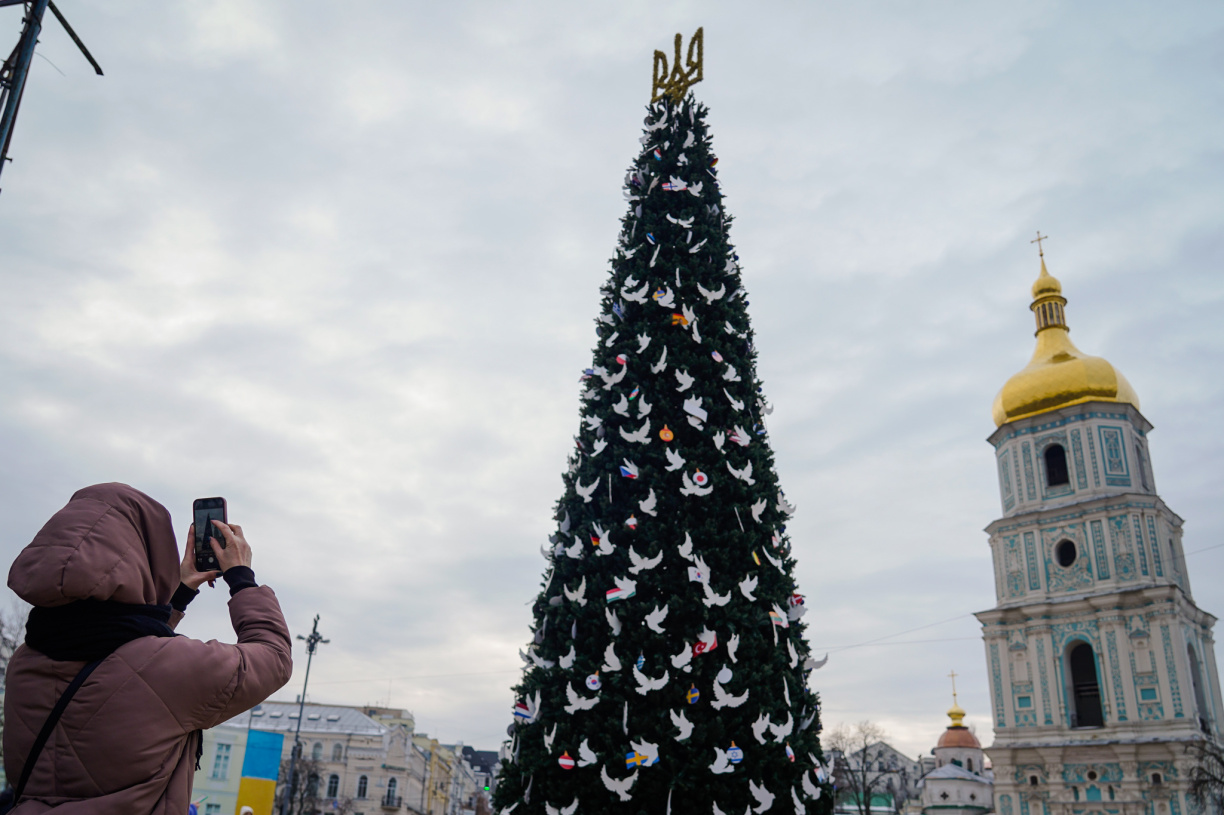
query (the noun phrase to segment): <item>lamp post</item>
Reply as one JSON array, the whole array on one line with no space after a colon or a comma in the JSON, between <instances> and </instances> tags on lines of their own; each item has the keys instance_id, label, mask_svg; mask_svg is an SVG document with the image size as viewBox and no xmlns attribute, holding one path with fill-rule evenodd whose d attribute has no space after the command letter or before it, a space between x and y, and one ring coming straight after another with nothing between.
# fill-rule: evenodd
<instances>
[{"instance_id":1,"label":"lamp post","mask_svg":"<svg viewBox=\"0 0 1224 815\"><path fill-rule=\"evenodd\" d=\"M296 782L296 765L298 756L301 751L300 733L311 664L313 656L319 644L325 644L330 641L322 637L317 630L319 615L315 616L312 631L308 636L297 635L297 639L305 641L307 648L308 658L302 693L299 699L299 712L295 732L294 744L292 749L286 794L282 802L281 815L288 815L295 790Z\"/></svg>"}]
</instances>

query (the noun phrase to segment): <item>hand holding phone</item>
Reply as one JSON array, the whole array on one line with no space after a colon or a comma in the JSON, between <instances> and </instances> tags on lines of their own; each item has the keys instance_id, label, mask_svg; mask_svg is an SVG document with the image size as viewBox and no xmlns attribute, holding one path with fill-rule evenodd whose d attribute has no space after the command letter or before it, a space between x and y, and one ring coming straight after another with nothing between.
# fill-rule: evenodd
<instances>
[{"instance_id":1,"label":"hand holding phone","mask_svg":"<svg viewBox=\"0 0 1224 815\"><path fill-rule=\"evenodd\" d=\"M193 515L195 566L198 572L210 572L223 570L210 543L215 539L223 549L226 545L225 539L211 521L216 520L223 523L227 522L227 505L225 499L221 497L197 499L193 502Z\"/></svg>"}]
</instances>

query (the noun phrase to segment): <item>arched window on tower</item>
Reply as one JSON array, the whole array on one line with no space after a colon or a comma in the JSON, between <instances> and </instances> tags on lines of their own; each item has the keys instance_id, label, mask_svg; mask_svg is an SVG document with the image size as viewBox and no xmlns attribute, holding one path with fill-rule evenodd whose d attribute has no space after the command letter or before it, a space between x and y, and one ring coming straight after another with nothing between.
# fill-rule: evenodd
<instances>
[{"instance_id":1,"label":"arched window on tower","mask_svg":"<svg viewBox=\"0 0 1224 815\"><path fill-rule=\"evenodd\" d=\"M327 798L336 798L339 793L339 785L340 779L338 774L331 774L329 777L327 787Z\"/></svg>"},{"instance_id":2,"label":"arched window on tower","mask_svg":"<svg viewBox=\"0 0 1224 815\"><path fill-rule=\"evenodd\" d=\"M1094 652L1089 644L1077 641L1068 651L1066 661L1070 677L1073 705L1071 712L1071 724L1072 728L1099 727L1104 725L1099 683Z\"/></svg>"},{"instance_id":3,"label":"arched window on tower","mask_svg":"<svg viewBox=\"0 0 1224 815\"><path fill-rule=\"evenodd\" d=\"M1069 474L1065 450L1060 444L1051 444L1045 448L1043 455L1045 461L1046 481L1048 488L1070 484Z\"/></svg>"},{"instance_id":4,"label":"arched window on tower","mask_svg":"<svg viewBox=\"0 0 1224 815\"><path fill-rule=\"evenodd\" d=\"M332 762L338 762L343 760L343 746L339 742L333 745L332 754Z\"/></svg>"},{"instance_id":5,"label":"arched window on tower","mask_svg":"<svg viewBox=\"0 0 1224 815\"><path fill-rule=\"evenodd\" d=\"M316 761L321 759L323 754L323 745L320 743L315 743L312 748L311 758Z\"/></svg>"}]
</instances>

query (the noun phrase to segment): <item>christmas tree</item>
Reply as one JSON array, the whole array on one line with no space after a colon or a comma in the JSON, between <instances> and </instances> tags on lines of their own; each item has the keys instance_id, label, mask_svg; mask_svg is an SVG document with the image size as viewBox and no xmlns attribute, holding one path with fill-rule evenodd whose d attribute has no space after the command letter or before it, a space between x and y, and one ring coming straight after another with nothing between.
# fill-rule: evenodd
<instances>
[{"instance_id":1,"label":"christmas tree","mask_svg":"<svg viewBox=\"0 0 1224 815\"><path fill-rule=\"evenodd\" d=\"M527 666L518 687L509 759L502 764L494 805L503 815L626 813L827 813L832 808L820 746L819 700L806 681L815 664L803 637L803 599L796 591L786 521L793 511L779 487L764 421L769 409L755 371L755 352L738 258L731 244L704 107L686 89L701 78L700 29L689 49L688 70L681 67L679 34L671 74L656 51L656 99L648 106L641 151L624 180L628 208L599 313L593 366L584 372L580 426L546 556L549 562L534 608L533 641L522 655Z\"/></svg>"}]
</instances>

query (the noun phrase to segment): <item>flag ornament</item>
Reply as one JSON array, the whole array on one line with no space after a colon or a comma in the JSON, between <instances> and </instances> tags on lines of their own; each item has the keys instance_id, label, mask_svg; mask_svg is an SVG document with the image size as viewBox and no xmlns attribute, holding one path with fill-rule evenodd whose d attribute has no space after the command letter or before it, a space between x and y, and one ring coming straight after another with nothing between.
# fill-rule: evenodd
<instances>
[{"instance_id":1,"label":"flag ornament","mask_svg":"<svg viewBox=\"0 0 1224 815\"><path fill-rule=\"evenodd\" d=\"M606 591L606 602L609 603L620 600L626 599L635 595L635 589L629 590L620 587L616 587Z\"/></svg>"},{"instance_id":2,"label":"flag ornament","mask_svg":"<svg viewBox=\"0 0 1224 815\"><path fill-rule=\"evenodd\" d=\"M659 433L659 438L665 442L671 442L674 438L674 433L665 425Z\"/></svg>"},{"instance_id":3,"label":"flag ornament","mask_svg":"<svg viewBox=\"0 0 1224 815\"><path fill-rule=\"evenodd\" d=\"M574 768L576 763L574 759L565 751L562 756L558 758L558 763L561 768L565 770L570 770Z\"/></svg>"},{"instance_id":4,"label":"flag ornament","mask_svg":"<svg viewBox=\"0 0 1224 815\"><path fill-rule=\"evenodd\" d=\"M789 761L793 763L795 760L795 754L788 742L785 746L785 751Z\"/></svg>"},{"instance_id":5,"label":"flag ornament","mask_svg":"<svg viewBox=\"0 0 1224 815\"><path fill-rule=\"evenodd\" d=\"M729 761L733 764L739 764L743 759L743 753L742 748L739 748L733 740L730 747L726 752Z\"/></svg>"},{"instance_id":6,"label":"flag ornament","mask_svg":"<svg viewBox=\"0 0 1224 815\"><path fill-rule=\"evenodd\" d=\"M704 582L705 577L699 568L691 566L687 568L689 582Z\"/></svg>"},{"instance_id":7,"label":"flag ornament","mask_svg":"<svg viewBox=\"0 0 1224 815\"><path fill-rule=\"evenodd\" d=\"M693 655L698 656L713 650L717 648L718 643L716 634L706 639L700 639L693 645Z\"/></svg>"},{"instance_id":8,"label":"flag ornament","mask_svg":"<svg viewBox=\"0 0 1224 815\"><path fill-rule=\"evenodd\" d=\"M709 482L709 476L697 469L693 477L693 481L697 486L702 487L706 486Z\"/></svg>"},{"instance_id":9,"label":"flag ornament","mask_svg":"<svg viewBox=\"0 0 1224 815\"><path fill-rule=\"evenodd\" d=\"M587 688L593 691L598 691L601 687L601 682L598 671L593 674L586 677L585 683Z\"/></svg>"},{"instance_id":10,"label":"flag ornament","mask_svg":"<svg viewBox=\"0 0 1224 815\"><path fill-rule=\"evenodd\" d=\"M631 400L635 399L636 397L640 395L640 387L635 386L634 388L628 396L628 399Z\"/></svg>"},{"instance_id":11,"label":"flag ornament","mask_svg":"<svg viewBox=\"0 0 1224 815\"><path fill-rule=\"evenodd\" d=\"M656 755L653 759L649 756L634 751L626 753L625 763L627 768L631 767L648 766L658 763L658 758Z\"/></svg>"},{"instance_id":12,"label":"flag ornament","mask_svg":"<svg viewBox=\"0 0 1224 815\"><path fill-rule=\"evenodd\" d=\"M752 557L756 565L759 566L761 565L760 559L755 549L752 553Z\"/></svg>"},{"instance_id":13,"label":"flag ornament","mask_svg":"<svg viewBox=\"0 0 1224 815\"><path fill-rule=\"evenodd\" d=\"M687 318L682 313L673 313L671 316L671 325L678 325L687 326L689 322Z\"/></svg>"},{"instance_id":14,"label":"flag ornament","mask_svg":"<svg viewBox=\"0 0 1224 815\"><path fill-rule=\"evenodd\" d=\"M516 719L521 720L525 723L530 723L533 721L533 717L529 708L525 702L520 701L515 704L514 711L514 715Z\"/></svg>"},{"instance_id":15,"label":"flag ornament","mask_svg":"<svg viewBox=\"0 0 1224 815\"><path fill-rule=\"evenodd\" d=\"M662 161L662 154L660 148L655 148L652 153L656 160Z\"/></svg>"},{"instance_id":16,"label":"flag ornament","mask_svg":"<svg viewBox=\"0 0 1224 815\"><path fill-rule=\"evenodd\" d=\"M693 686L692 684L685 697L688 704L691 705L695 704L699 701L700 693L694 684Z\"/></svg>"},{"instance_id":17,"label":"flag ornament","mask_svg":"<svg viewBox=\"0 0 1224 815\"><path fill-rule=\"evenodd\" d=\"M626 521L626 525L631 529L636 529L638 524L638 520L635 516L631 515Z\"/></svg>"},{"instance_id":18,"label":"flag ornament","mask_svg":"<svg viewBox=\"0 0 1224 815\"><path fill-rule=\"evenodd\" d=\"M715 361L720 363L723 362L723 358L721 354L717 351L712 351L711 354L712 357Z\"/></svg>"},{"instance_id":19,"label":"flag ornament","mask_svg":"<svg viewBox=\"0 0 1224 815\"><path fill-rule=\"evenodd\" d=\"M776 611L770 611L769 614L773 625L784 628L789 628L789 622L786 617L786 616Z\"/></svg>"}]
</instances>

